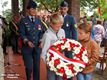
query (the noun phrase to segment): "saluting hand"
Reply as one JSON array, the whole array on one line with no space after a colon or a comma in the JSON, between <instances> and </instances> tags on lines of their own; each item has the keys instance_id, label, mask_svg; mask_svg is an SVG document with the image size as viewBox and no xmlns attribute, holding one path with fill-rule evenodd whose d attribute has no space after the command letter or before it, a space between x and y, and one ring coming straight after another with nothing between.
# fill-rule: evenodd
<instances>
[{"instance_id":1,"label":"saluting hand","mask_svg":"<svg viewBox=\"0 0 107 80\"><path fill-rule=\"evenodd\" d=\"M35 47L34 46L34 44L30 41L28 41L28 46L31 48Z\"/></svg>"}]
</instances>

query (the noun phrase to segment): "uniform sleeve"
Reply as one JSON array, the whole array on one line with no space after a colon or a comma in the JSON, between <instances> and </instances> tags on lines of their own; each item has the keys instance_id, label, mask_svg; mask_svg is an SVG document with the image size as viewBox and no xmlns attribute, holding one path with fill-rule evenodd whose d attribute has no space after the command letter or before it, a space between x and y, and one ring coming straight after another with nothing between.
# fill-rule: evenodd
<instances>
[{"instance_id":1,"label":"uniform sleeve","mask_svg":"<svg viewBox=\"0 0 107 80\"><path fill-rule=\"evenodd\" d=\"M78 40L78 36L77 27L76 21L74 17L71 17L71 28L70 26L72 33L72 39L77 40Z\"/></svg>"},{"instance_id":2,"label":"uniform sleeve","mask_svg":"<svg viewBox=\"0 0 107 80\"><path fill-rule=\"evenodd\" d=\"M91 52L91 56L89 58L89 64L91 65L92 64L96 64L99 58L100 50L100 48L98 44L94 42L93 44L92 42L92 46L91 50L92 48Z\"/></svg>"},{"instance_id":3,"label":"uniform sleeve","mask_svg":"<svg viewBox=\"0 0 107 80\"><path fill-rule=\"evenodd\" d=\"M48 35L46 34L44 34L42 40L42 52L41 56L46 63L46 55L49 48L51 44L50 43L51 40L50 39Z\"/></svg>"},{"instance_id":4,"label":"uniform sleeve","mask_svg":"<svg viewBox=\"0 0 107 80\"><path fill-rule=\"evenodd\" d=\"M22 41L28 41L27 36L26 38L26 33L25 26L23 18L20 22L19 26L20 26L19 30L21 38L24 40Z\"/></svg>"},{"instance_id":5,"label":"uniform sleeve","mask_svg":"<svg viewBox=\"0 0 107 80\"><path fill-rule=\"evenodd\" d=\"M40 19L39 22L41 26L41 30L38 36L39 36L39 38L40 42L42 38L44 33L45 33L46 29L44 29L45 27L42 23Z\"/></svg>"}]
</instances>

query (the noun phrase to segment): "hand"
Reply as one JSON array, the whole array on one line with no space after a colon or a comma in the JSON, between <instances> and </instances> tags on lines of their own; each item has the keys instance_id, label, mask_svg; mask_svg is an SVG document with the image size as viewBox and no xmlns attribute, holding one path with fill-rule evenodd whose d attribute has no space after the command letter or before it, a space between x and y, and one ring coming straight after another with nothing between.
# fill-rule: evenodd
<instances>
[{"instance_id":1,"label":"hand","mask_svg":"<svg viewBox=\"0 0 107 80\"><path fill-rule=\"evenodd\" d=\"M41 53L41 58L44 63L46 64L46 59L44 55L42 54Z\"/></svg>"},{"instance_id":2,"label":"hand","mask_svg":"<svg viewBox=\"0 0 107 80\"><path fill-rule=\"evenodd\" d=\"M42 48L41 42L40 41L38 47L41 48Z\"/></svg>"},{"instance_id":3,"label":"hand","mask_svg":"<svg viewBox=\"0 0 107 80\"><path fill-rule=\"evenodd\" d=\"M28 41L28 46L31 48L35 47L34 46L34 44L30 41Z\"/></svg>"}]
</instances>

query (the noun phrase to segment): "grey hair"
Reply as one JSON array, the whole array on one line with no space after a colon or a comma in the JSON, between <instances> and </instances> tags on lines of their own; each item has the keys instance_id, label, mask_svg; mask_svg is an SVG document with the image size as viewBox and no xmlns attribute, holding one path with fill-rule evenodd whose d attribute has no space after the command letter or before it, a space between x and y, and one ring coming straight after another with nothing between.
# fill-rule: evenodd
<instances>
[{"instance_id":1,"label":"grey hair","mask_svg":"<svg viewBox=\"0 0 107 80\"><path fill-rule=\"evenodd\" d=\"M50 22L54 24L63 23L64 22L64 18L63 17L60 13L56 12L57 13L52 14L50 18Z\"/></svg>"}]
</instances>

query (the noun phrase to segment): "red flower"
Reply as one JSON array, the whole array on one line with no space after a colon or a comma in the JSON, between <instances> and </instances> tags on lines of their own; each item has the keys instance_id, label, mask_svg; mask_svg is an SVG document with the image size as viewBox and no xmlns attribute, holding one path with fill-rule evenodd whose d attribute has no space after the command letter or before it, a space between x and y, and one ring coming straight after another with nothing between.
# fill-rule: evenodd
<instances>
[{"instance_id":1,"label":"red flower","mask_svg":"<svg viewBox=\"0 0 107 80\"><path fill-rule=\"evenodd\" d=\"M58 66L56 65L60 64L60 61L61 60L58 59L54 60L54 66Z\"/></svg>"},{"instance_id":2,"label":"red flower","mask_svg":"<svg viewBox=\"0 0 107 80\"><path fill-rule=\"evenodd\" d=\"M75 46L75 44L71 43L70 42L70 47L73 49Z\"/></svg>"},{"instance_id":3,"label":"red flower","mask_svg":"<svg viewBox=\"0 0 107 80\"><path fill-rule=\"evenodd\" d=\"M58 72L63 73L65 72L64 67L61 67L58 71Z\"/></svg>"},{"instance_id":4,"label":"red flower","mask_svg":"<svg viewBox=\"0 0 107 80\"><path fill-rule=\"evenodd\" d=\"M80 50L80 52L82 52L86 49L82 46Z\"/></svg>"},{"instance_id":5,"label":"red flower","mask_svg":"<svg viewBox=\"0 0 107 80\"><path fill-rule=\"evenodd\" d=\"M53 53L49 52L50 56L53 57L54 57Z\"/></svg>"},{"instance_id":6,"label":"red flower","mask_svg":"<svg viewBox=\"0 0 107 80\"><path fill-rule=\"evenodd\" d=\"M73 73L77 72L73 69L74 67L74 66L70 64L66 66L68 66L68 67L72 72Z\"/></svg>"},{"instance_id":7,"label":"red flower","mask_svg":"<svg viewBox=\"0 0 107 80\"><path fill-rule=\"evenodd\" d=\"M64 73L62 77L65 79L67 79L67 75Z\"/></svg>"},{"instance_id":8,"label":"red flower","mask_svg":"<svg viewBox=\"0 0 107 80\"><path fill-rule=\"evenodd\" d=\"M69 69L73 69L74 66L70 64L68 65L67 65Z\"/></svg>"},{"instance_id":9,"label":"red flower","mask_svg":"<svg viewBox=\"0 0 107 80\"><path fill-rule=\"evenodd\" d=\"M76 47L79 47L81 45L77 44Z\"/></svg>"},{"instance_id":10,"label":"red flower","mask_svg":"<svg viewBox=\"0 0 107 80\"><path fill-rule=\"evenodd\" d=\"M52 56L53 57L55 56L53 54L49 52L50 55L49 60L52 60Z\"/></svg>"},{"instance_id":11,"label":"red flower","mask_svg":"<svg viewBox=\"0 0 107 80\"><path fill-rule=\"evenodd\" d=\"M61 44L59 44L58 43L57 48L61 48Z\"/></svg>"},{"instance_id":12,"label":"red flower","mask_svg":"<svg viewBox=\"0 0 107 80\"><path fill-rule=\"evenodd\" d=\"M61 39L65 42L67 41L67 38L65 38Z\"/></svg>"}]
</instances>

